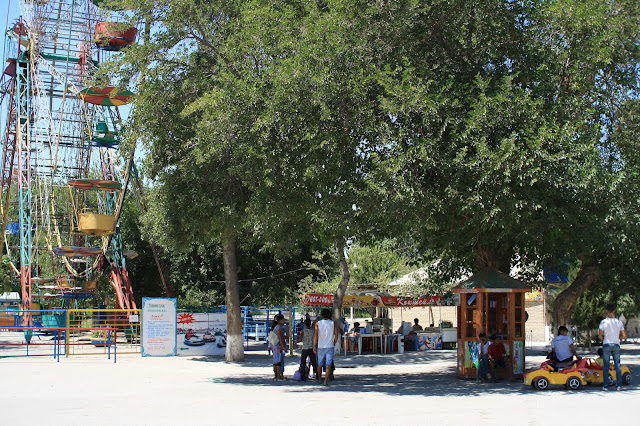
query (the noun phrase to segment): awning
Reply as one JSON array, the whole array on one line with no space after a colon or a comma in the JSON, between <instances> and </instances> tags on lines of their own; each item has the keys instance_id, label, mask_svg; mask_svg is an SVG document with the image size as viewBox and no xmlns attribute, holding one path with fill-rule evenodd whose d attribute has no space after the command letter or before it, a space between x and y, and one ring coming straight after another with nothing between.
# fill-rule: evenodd
<instances>
[{"instance_id":1,"label":"awning","mask_svg":"<svg viewBox=\"0 0 640 426\"><path fill-rule=\"evenodd\" d=\"M21 300L20 294L17 292L4 292L0 297L0 302L8 302L19 303Z\"/></svg>"},{"instance_id":2,"label":"awning","mask_svg":"<svg viewBox=\"0 0 640 426\"><path fill-rule=\"evenodd\" d=\"M406 298L397 296L379 295L366 294L364 295L358 295L346 294L343 300L343 307L374 307L378 306L387 307L415 307L441 305L444 302L442 296L434 296L415 298ZM312 293L303 295L302 302L303 306L333 306L333 294L325 294Z\"/></svg>"}]
</instances>

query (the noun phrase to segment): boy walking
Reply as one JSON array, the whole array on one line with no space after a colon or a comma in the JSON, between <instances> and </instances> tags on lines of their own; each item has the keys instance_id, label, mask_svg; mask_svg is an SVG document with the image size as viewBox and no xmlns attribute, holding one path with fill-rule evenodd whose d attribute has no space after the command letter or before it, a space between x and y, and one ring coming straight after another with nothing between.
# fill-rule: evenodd
<instances>
[{"instance_id":1,"label":"boy walking","mask_svg":"<svg viewBox=\"0 0 640 426\"><path fill-rule=\"evenodd\" d=\"M621 390L622 382L622 376L620 362L620 339L626 339L626 334L623 323L615 317L616 309L615 304L607 304L605 308L607 317L600 322L599 329L599 337L603 342L603 390L607 392L609 384L609 366L610 358L613 357L616 374L616 391Z\"/></svg>"},{"instance_id":2,"label":"boy walking","mask_svg":"<svg viewBox=\"0 0 640 426\"><path fill-rule=\"evenodd\" d=\"M324 308L321 312L322 320L316 323L313 344L314 352L317 356L318 366L318 383L322 382L322 367L326 365L326 374L324 382L324 386L328 386L328 382L332 372L334 348L339 336L338 330L334 322L330 319L331 315L331 310Z\"/></svg>"}]
</instances>

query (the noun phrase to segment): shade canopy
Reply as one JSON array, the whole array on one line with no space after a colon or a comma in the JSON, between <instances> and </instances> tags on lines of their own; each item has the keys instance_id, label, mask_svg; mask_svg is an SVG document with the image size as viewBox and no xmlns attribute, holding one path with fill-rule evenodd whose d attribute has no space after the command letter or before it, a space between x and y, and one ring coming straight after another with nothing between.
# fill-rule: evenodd
<instances>
[{"instance_id":1,"label":"shade canopy","mask_svg":"<svg viewBox=\"0 0 640 426\"><path fill-rule=\"evenodd\" d=\"M64 246L66 247L57 247L53 248L53 252L55 255L68 257L87 256L93 256L100 255L103 253L101 248L91 247Z\"/></svg>"},{"instance_id":2,"label":"shade canopy","mask_svg":"<svg viewBox=\"0 0 640 426\"><path fill-rule=\"evenodd\" d=\"M85 89L80 92L80 96L83 101L96 105L103 106L121 106L129 103L134 94L133 92L126 90L122 90L112 87L93 87Z\"/></svg>"}]
</instances>

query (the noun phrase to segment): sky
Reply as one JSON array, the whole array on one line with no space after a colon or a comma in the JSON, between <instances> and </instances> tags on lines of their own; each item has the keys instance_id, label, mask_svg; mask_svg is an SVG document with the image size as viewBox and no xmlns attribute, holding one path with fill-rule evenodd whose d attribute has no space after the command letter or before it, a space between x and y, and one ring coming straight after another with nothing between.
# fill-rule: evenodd
<instances>
[{"instance_id":1,"label":"sky","mask_svg":"<svg viewBox=\"0 0 640 426\"><path fill-rule=\"evenodd\" d=\"M0 26L3 30L3 41L2 45L3 53L2 57L3 59L3 65L6 58L5 49L7 48L8 36L6 35L6 31L15 20L19 18L20 14L19 0L3 0L0 9L0 15L2 18Z\"/></svg>"},{"instance_id":2,"label":"sky","mask_svg":"<svg viewBox=\"0 0 640 426\"><path fill-rule=\"evenodd\" d=\"M7 36L6 32L11 26L13 22L19 18L20 14L19 0L3 0L0 4L0 28L2 28L2 62L0 66L3 71L6 66L6 60L9 54L10 48L15 53L15 42ZM0 134L4 136L4 120L6 116L5 101L0 106Z\"/></svg>"},{"instance_id":3,"label":"sky","mask_svg":"<svg viewBox=\"0 0 640 426\"><path fill-rule=\"evenodd\" d=\"M0 66L3 71L6 66L6 60L10 57L15 56L16 48L16 42L5 33L20 16L20 0L0 0L0 28L2 28L2 62ZM6 105L8 98L4 99L0 99L0 125L0 135L4 135L6 114ZM122 116L126 120L130 111L130 107L126 106L119 109ZM136 158L140 158L143 151L139 148L136 154Z\"/></svg>"}]
</instances>

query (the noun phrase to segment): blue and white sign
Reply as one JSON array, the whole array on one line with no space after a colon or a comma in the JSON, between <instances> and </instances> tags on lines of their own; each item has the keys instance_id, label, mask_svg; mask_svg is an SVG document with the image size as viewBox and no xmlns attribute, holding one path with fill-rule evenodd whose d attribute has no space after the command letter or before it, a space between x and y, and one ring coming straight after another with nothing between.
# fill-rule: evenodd
<instances>
[{"instance_id":1,"label":"blue and white sign","mask_svg":"<svg viewBox=\"0 0 640 426\"><path fill-rule=\"evenodd\" d=\"M142 298L142 337L141 352L142 356L176 356L177 352L177 342L176 338L177 322L177 299L173 298Z\"/></svg>"}]
</instances>

